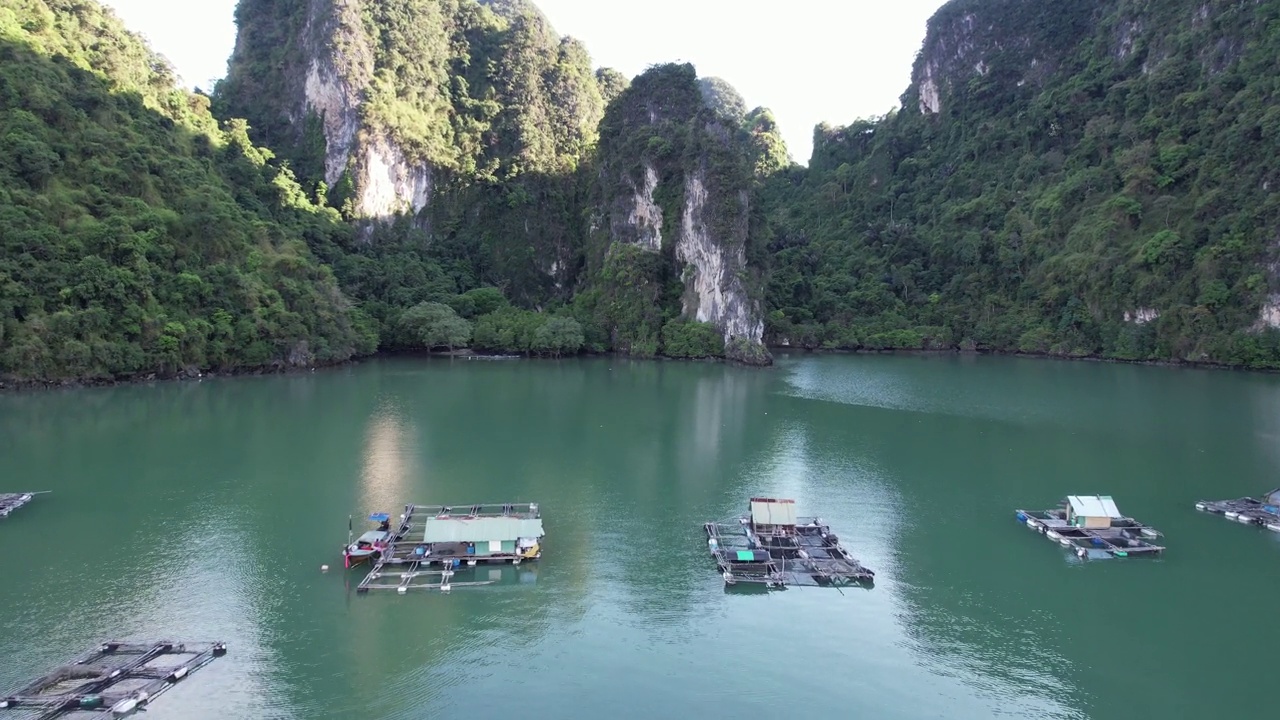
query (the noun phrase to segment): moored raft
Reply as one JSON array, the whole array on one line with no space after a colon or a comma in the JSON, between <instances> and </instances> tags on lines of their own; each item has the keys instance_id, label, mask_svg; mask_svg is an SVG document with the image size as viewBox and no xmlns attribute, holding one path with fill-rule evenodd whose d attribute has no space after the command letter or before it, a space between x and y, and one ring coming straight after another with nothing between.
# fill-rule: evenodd
<instances>
[{"instance_id":1,"label":"moored raft","mask_svg":"<svg viewBox=\"0 0 1280 720\"><path fill-rule=\"evenodd\" d=\"M162 694L213 660L226 654L226 644L222 642L179 642L161 640L144 642L107 642L13 691L0 696L0 711L14 710L19 718L38 718L48 720L65 717L120 718L145 710Z\"/></svg>"},{"instance_id":2,"label":"moored raft","mask_svg":"<svg viewBox=\"0 0 1280 720\"><path fill-rule=\"evenodd\" d=\"M752 583L780 589L790 585L834 585L857 584L869 586L874 580L874 572L862 565L840 544L839 539L821 519L797 517L793 499L751 498L749 514L721 522L704 523L708 547L727 585Z\"/></svg>"},{"instance_id":3,"label":"moored raft","mask_svg":"<svg viewBox=\"0 0 1280 720\"><path fill-rule=\"evenodd\" d=\"M33 500L37 493L26 492L28 493L10 493L0 494L0 518L5 518L12 512L22 507Z\"/></svg>"},{"instance_id":4,"label":"moored raft","mask_svg":"<svg viewBox=\"0 0 1280 720\"><path fill-rule=\"evenodd\" d=\"M1029 529L1044 535L1049 540L1069 550L1081 558L1126 557L1140 555L1159 555L1165 548L1150 541L1163 537L1162 533L1131 518L1121 514L1111 496L1068 496L1058 508L1042 511L1015 510L1016 518Z\"/></svg>"},{"instance_id":5,"label":"moored raft","mask_svg":"<svg viewBox=\"0 0 1280 720\"><path fill-rule=\"evenodd\" d=\"M385 514L370 516L382 521L379 532L387 532L387 537L379 543L373 565L356 589L361 593L376 590L394 590L402 595L411 589L437 589L445 593L456 587L493 584L495 579L459 582L451 580L462 567L473 568L480 564L508 563L515 566L541 558L544 531L538 505L534 503L464 505L407 505L399 520L399 525L393 528ZM378 582L392 578L394 582Z\"/></svg>"},{"instance_id":6,"label":"moored raft","mask_svg":"<svg viewBox=\"0 0 1280 720\"><path fill-rule=\"evenodd\" d=\"M1260 499L1245 497L1232 500L1208 501L1198 501L1195 506L1199 511L1222 515L1228 519L1243 524L1260 526L1280 534L1280 487L1264 494Z\"/></svg>"}]
</instances>

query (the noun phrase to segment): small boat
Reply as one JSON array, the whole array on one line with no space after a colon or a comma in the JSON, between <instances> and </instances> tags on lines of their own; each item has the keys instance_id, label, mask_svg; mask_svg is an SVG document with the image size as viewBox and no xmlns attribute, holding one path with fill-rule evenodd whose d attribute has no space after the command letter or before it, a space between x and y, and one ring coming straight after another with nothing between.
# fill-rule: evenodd
<instances>
[{"instance_id":1,"label":"small boat","mask_svg":"<svg viewBox=\"0 0 1280 720\"><path fill-rule=\"evenodd\" d=\"M384 513L370 515L370 520L379 523L378 529L365 532L358 538L348 543L343 549L344 567L349 568L368 562L375 561L380 558L383 550L390 544L392 537L389 526L389 516ZM349 534L351 529L349 517Z\"/></svg>"}]
</instances>

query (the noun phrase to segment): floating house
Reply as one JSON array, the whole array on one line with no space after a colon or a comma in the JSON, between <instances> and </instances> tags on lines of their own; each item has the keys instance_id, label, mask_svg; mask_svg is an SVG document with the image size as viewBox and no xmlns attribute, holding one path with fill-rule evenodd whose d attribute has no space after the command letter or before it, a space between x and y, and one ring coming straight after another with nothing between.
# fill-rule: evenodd
<instances>
[{"instance_id":1,"label":"floating house","mask_svg":"<svg viewBox=\"0 0 1280 720\"><path fill-rule=\"evenodd\" d=\"M1112 527L1112 522L1124 519L1111 496L1069 496L1066 503L1067 519L1068 525L1078 528L1095 529L1108 529Z\"/></svg>"},{"instance_id":2,"label":"floating house","mask_svg":"<svg viewBox=\"0 0 1280 720\"><path fill-rule=\"evenodd\" d=\"M438 515L426 518L422 540L432 558L454 558L479 561L516 561L536 558L540 553L540 543L544 533L541 517L472 517L453 515Z\"/></svg>"},{"instance_id":3,"label":"floating house","mask_svg":"<svg viewBox=\"0 0 1280 720\"><path fill-rule=\"evenodd\" d=\"M1233 500L1211 501L1199 501L1195 506L1197 510L1225 516L1228 519L1244 524L1262 526L1271 531L1280 533L1280 487L1262 495L1261 498L1244 497Z\"/></svg>"},{"instance_id":4,"label":"floating house","mask_svg":"<svg viewBox=\"0 0 1280 720\"><path fill-rule=\"evenodd\" d=\"M60 718L122 718L145 710L163 693L227 651L225 642L185 643L161 640L145 642L108 642L26 684L22 688L0 696L0 719L6 716L4 711L13 710L18 718L38 718L45 720Z\"/></svg>"},{"instance_id":5,"label":"floating house","mask_svg":"<svg viewBox=\"0 0 1280 720\"><path fill-rule=\"evenodd\" d=\"M1050 540L1072 551L1081 558L1127 557L1133 555L1160 554L1165 548L1148 541L1163 536L1160 532L1122 514L1111 496L1068 496L1058 508L1037 512L1018 509L1016 518L1027 527L1044 535Z\"/></svg>"},{"instance_id":6,"label":"floating house","mask_svg":"<svg viewBox=\"0 0 1280 720\"><path fill-rule=\"evenodd\" d=\"M481 563L509 563L515 565L540 559L545 534L538 504L499 504L453 505L407 505L398 525L389 530L390 535L370 571L356 589L360 592L376 589L393 589L402 594L412 588L438 589L446 592L457 586L492 584L495 580L452 582L452 577L464 567L472 568ZM393 577L396 582L381 582Z\"/></svg>"},{"instance_id":7,"label":"floating house","mask_svg":"<svg viewBox=\"0 0 1280 720\"><path fill-rule=\"evenodd\" d=\"M708 546L728 586L741 582L762 584L769 588L782 588L788 585L838 585L855 583L870 584L874 578L874 572L864 567L841 546L838 538L820 518L803 518L798 516L794 501L789 499L751 498L748 514L728 521L704 523L704 528L708 536Z\"/></svg>"}]
</instances>

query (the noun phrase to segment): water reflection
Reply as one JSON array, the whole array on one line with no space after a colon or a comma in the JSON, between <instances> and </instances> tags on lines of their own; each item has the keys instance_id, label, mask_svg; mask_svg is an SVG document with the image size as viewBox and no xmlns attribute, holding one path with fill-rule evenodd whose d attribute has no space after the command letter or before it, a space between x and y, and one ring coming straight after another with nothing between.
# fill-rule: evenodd
<instances>
[{"instance_id":1,"label":"water reflection","mask_svg":"<svg viewBox=\"0 0 1280 720\"><path fill-rule=\"evenodd\" d=\"M360 478L360 507L371 512L389 512L393 519L398 515L397 510L409 503L432 501L415 498L414 494L422 489L427 479L422 473L421 459L428 449L419 447L413 423L405 417L395 401L384 399L368 419L362 456L363 460Z\"/></svg>"},{"instance_id":2,"label":"water reflection","mask_svg":"<svg viewBox=\"0 0 1280 720\"><path fill-rule=\"evenodd\" d=\"M1255 428L1255 438L1261 455L1269 460L1269 467L1262 468L1261 476L1257 482L1258 488L1248 494L1254 495L1266 491L1280 484L1280 423L1280 378L1270 377L1254 378L1250 385L1250 396L1254 412Z\"/></svg>"},{"instance_id":3,"label":"water reflection","mask_svg":"<svg viewBox=\"0 0 1280 720\"><path fill-rule=\"evenodd\" d=\"M875 591L860 596L864 611L879 616L880 625L861 628L861 641L877 647L883 663L911 665L928 673L931 683L906 692L916 713L943 712L957 716L990 714L1016 708L1013 714L1040 717L1073 717L1070 667L1053 647L1054 630L1047 617L1033 614L1016 595L989 595L974 565L983 563L981 544L967 537L977 514L961 471L951 475L946 470L982 456L981 430L962 418L888 409L903 403L889 396L875 406L808 399L808 392L796 392L802 398L784 406L788 420L779 436L778 456L767 472L774 478L771 488L804 504L804 511L824 516L850 551L878 573ZM931 438L927 449L916 438ZM883 390L893 384L872 383Z\"/></svg>"}]
</instances>

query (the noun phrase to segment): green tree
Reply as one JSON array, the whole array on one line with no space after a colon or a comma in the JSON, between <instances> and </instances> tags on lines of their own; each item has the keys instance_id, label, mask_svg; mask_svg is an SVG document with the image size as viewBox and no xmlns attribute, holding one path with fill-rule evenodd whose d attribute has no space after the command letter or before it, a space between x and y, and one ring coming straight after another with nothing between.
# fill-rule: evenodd
<instances>
[{"instance_id":1,"label":"green tree","mask_svg":"<svg viewBox=\"0 0 1280 720\"><path fill-rule=\"evenodd\" d=\"M446 346L450 351L460 347L466 347L472 336L472 327L470 323L459 317L451 307L442 303L424 302L404 312L400 318L401 330L408 343L427 349Z\"/></svg>"},{"instance_id":2,"label":"green tree","mask_svg":"<svg viewBox=\"0 0 1280 720\"><path fill-rule=\"evenodd\" d=\"M551 317L535 331L533 338L533 349L537 352L559 357L565 354L573 354L578 352L584 344L583 328L575 319L568 317Z\"/></svg>"},{"instance_id":3,"label":"green tree","mask_svg":"<svg viewBox=\"0 0 1280 720\"><path fill-rule=\"evenodd\" d=\"M663 355L676 358L719 358L725 356L725 347L724 336L715 326L708 323L682 320L670 320L662 329Z\"/></svg>"}]
</instances>

